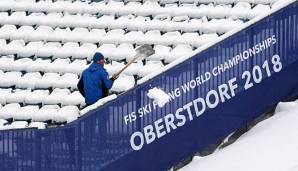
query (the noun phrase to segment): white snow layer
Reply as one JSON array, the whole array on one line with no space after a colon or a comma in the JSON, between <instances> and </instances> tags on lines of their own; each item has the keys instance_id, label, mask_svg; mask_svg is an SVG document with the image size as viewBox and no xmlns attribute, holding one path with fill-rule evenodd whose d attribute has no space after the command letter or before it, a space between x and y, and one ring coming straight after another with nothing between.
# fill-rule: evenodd
<instances>
[{"instance_id":1,"label":"white snow layer","mask_svg":"<svg viewBox=\"0 0 298 171\"><path fill-rule=\"evenodd\" d=\"M240 137L235 143L206 157L195 157L193 161L188 165L178 171L200 171L198 170L207 171L298 171L298 135L296 131L298 130L298 102L280 103L279 104L276 109L276 113L273 117L262 122L257 125L248 132Z\"/></svg>"},{"instance_id":2,"label":"white snow layer","mask_svg":"<svg viewBox=\"0 0 298 171\"><path fill-rule=\"evenodd\" d=\"M161 89L159 88L153 87L155 88L150 89L147 94L148 97L154 100L159 107L163 107L165 104L169 102L170 98L170 96Z\"/></svg>"},{"instance_id":3,"label":"white snow layer","mask_svg":"<svg viewBox=\"0 0 298 171\"><path fill-rule=\"evenodd\" d=\"M95 103L94 104L87 107L80 111L80 114L83 115L89 112L90 111L95 109L103 105L108 102L117 98L117 95L116 94L112 94L112 95L106 97L99 100Z\"/></svg>"}]
</instances>

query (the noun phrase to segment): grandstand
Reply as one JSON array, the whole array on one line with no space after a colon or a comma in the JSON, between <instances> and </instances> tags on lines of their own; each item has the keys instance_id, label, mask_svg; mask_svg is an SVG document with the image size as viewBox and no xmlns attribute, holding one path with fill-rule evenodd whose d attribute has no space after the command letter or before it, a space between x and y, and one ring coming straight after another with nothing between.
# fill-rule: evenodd
<instances>
[{"instance_id":1,"label":"grandstand","mask_svg":"<svg viewBox=\"0 0 298 171\"><path fill-rule=\"evenodd\" d=\"M193 0L127 1L103 1L97 2L69 1L59 0L55 1L47 0L1 0L0 5L0 55L0 84L1 100L0 117L2 124L0 129L11 129L31 127L45 128L49 126L61 125L74 120L80 116L80 110L84 108L84 99L78 91L76 85L83 70L89 65L94 52L101 51L109 61L105 67L111 76L122 68L133 56L137 47L143 44L153 45L156 53L145 60L136 62L127 69L113 85L111 93L122 93L134 87L137 80L163 67L180 57L192 54L195 49L215 40L219 37L257 16L268 11L273 7L276 0L241 1L235 0Z\"/></svg>"}]
</instances>

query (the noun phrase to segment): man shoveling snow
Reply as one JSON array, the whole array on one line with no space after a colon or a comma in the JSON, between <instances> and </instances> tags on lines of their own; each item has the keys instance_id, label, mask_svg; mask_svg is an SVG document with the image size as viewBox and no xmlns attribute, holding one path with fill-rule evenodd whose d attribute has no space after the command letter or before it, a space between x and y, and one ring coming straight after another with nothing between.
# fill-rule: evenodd
<instances>
[{"instance_id":1,"label":"man shoveling snow","mask_svg":"<svg viewBox=\"0 0 298 171\"><path fill-rule=\"evenodd\" d=\"M122 72L126 69L134 62L138 59L140 59L145 58L154 54L155 52L151 46L149 45L142 45L136 49L137 54L117 73L110 78L108 73L104 68L104 66L105 62L104 57L101 53L97 52L94 54L93 58L93 62L88 68L83 71L81 78L78 83L77 86L79 90L79 91L85 98L85 102L87 106L91 105L97 102L98 100L108 96L109 94L109 89L111 89L115 80L119 77Z\"/></svg>"}]
</instances>

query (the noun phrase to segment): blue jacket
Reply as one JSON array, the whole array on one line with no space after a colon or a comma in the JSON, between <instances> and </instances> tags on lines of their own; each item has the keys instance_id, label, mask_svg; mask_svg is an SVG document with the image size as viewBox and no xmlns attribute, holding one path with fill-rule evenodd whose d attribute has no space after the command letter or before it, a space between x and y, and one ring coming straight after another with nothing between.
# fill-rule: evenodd
<instances>
[{"instance_id":1,"label":"blue jacket","mask_svg":"<svg viewBox=\"0 0 298 171\"><path fill-rule=\"evenodd\" d=\"M112 87L113 83L114 82L109 79L109 76L106 70L101 65L94 62L88 67L88 68L83 71L82 75L84 87L85 99L85 103L88 105L94 104L96 102L100 99L104 97L107 91Z\"/></svg>"}]
</instances>

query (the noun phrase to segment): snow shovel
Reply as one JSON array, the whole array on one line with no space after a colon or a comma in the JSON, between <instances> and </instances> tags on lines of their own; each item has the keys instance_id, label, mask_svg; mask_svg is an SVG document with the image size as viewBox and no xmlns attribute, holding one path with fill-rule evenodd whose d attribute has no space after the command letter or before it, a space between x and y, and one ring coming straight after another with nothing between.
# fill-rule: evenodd
<instances>
[{"instance_id":1,"label":"snow shovel","mask_svg":"<svg viewBox=\"0 0 298 171\"><path fill-rule=\"evenodd\" d=\"M155 50L149 45L144 45L140 46L140 47L136 49L137 54L133 57L133 59L126 64L121 70L112 76L112 77L114 80L118 78L121 73L128 67L138 59L142 59L150 56L154 54L155 52Z\"/></svg>"}]
</instances>

